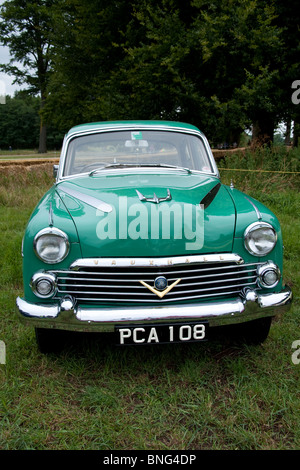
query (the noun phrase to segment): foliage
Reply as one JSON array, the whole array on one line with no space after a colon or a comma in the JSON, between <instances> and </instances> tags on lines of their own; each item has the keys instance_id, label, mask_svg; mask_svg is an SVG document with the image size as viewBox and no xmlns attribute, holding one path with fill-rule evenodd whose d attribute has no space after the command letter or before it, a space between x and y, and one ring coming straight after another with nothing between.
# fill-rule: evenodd
<instances>
[{"instance_id":1,"label":"foliage","mask_svg":"<svg viewBox=\"0 0 300 470\"><path fill-rule=\"evenodd\" d=\"M23 0L5 1L2 6L1 13L2 20L0 29L1 39L4 45L8 44L12 58L8 65L2 65L3 70L14 75L16 83L22 84L24 82L29 85L29 91L35 94L40 92L45 95L46 89L46 76L49 65L50 57L49 33L54 28L50 27L49 18L49 12L53 4L53 0L39 0L32 2L27 2ZM16 61L23 65L23 67L13 65Z\"/></svg>"},{"instance_id":2,"label":"foliage","mask_svg":"<svg viewBox=\"0 0 300 470\"><path fill-rule=\"evenodd\" d=\"M37 98L29 98L25 100L20 98L12 98L9 96L6 97L6 105L0 106L0 148L3 149L28 148L37 146L39 137L39 121L38 112L39 104Z\"/></svg>"},{"instance_id":3,"label":"foliage","mask_svg":"<svg viewBox=\"0 0 300 470\"><path fill-rule=\"evenodd\" d=\"M108 6L101 0L90 2L69 0L60 19L60 42L54 46L56 53L51 88L52 101L48 102L47 116L56 119L67 118L69 124L92 120L135 119L167 119L191 122L201 128L213 142L238 142L242 131L255 123L259 138L272 133L278 122L291 116L290 86L291 72L287 72L287 62L294 59L293 74L299 72L299 60L288 51L290 37L297 38L298 31L294 21L290 27L279 12L285 11L280 2L250 1L241 0L234 2L196 0L184 3L177 0L120 2ZM57 99L66 112L60 113L55 105ZM110 28L111 24L117 24L118 28Z\"/></svg>"},{"instance_id":4,"label":"foliage","mask_svg":"<svg viewBox=\"0 0 300 470\"><path fill-rule=\"evenodd\" d=\"M29 148L38 149L39 143L39 120L40 98L29 96L23 92L17 92L14 97L6 96L6 104L0 106L0 149L3 150L25 149ZM48 148L60 148L62 143L63 134L59 132L51 125L48 130Z\"/></svg>"},{"instance_id":5,"label":"foliage","mask_svg":"<svg viewBox=\"0 0 300 470\"><path fill-rule=\"evenodd\" d=\"M26 57L25 65L34 65L28 58L35 47L29 39L33 33L43 32L42 54L47 70L45 83L47 98L42 114L45 121L54 123L64 132L74 124L90 121L122 119L166 119L186 121L199 126L215 144L223 142L238 143L241 133L247 128L253 127L257 142L262 143L272 140L274 130L279 122L293 120L298 123L300 110L291 101L291 84L300 75L299 50L298 7L296 0L284 4L279 0L229 0L191 0L184 2L180 0L121 0L111 3L101 0L36 0L27 4L22 13L22 34L17 23L17 33L13 32L14 21L18 21L24 0L11 0L4 3L6 11L14 12L7 23L2 22L2 38L10 47L14 58ZM31 8L37 15L38 22L30 25L28 13Z\"/></svg>"},{"instance_id":6,"label":"foliage","mask_svg":"<svg viewBox=\"0 0 300 470\"><path fill-rule=\"evenodd\" d=\"M105 0L69 0L60 3L59 7L54 11L56 32L54 40L53 66L49 88L49 94L44 115L49 120L56 124L65 132L73 125L88 121L111 119L112 114L106 114L102 112L102 101L110 99L111 95L107 88L108 78L119 65L123 52L119 46L123 40L123 31L131 16L131 3L124 0L108 4Z\"/></svg>"},{"instance_id":7,"label":"foliage","mask_svg":"<svg viewBox=\"0 0 300 470\"><path fill-rule=\"evenodd\" d=\"M48 77L51 58L51 36L53 36L53 25L51 9L54 5L56 0L37 0L28 2L25 0L12 0L4 2L1 9L0 38L3 44L9 46L11 56L11 60L9 64L1 64L1 70L14 76L14 82L21 84L25 83L28 87L29 92L35 94L39 94L41 98L41 109L44 106L47 94ZM41 113L39 151L42 153L46 152L46 128Z\"/></svg>"}]
</instances>

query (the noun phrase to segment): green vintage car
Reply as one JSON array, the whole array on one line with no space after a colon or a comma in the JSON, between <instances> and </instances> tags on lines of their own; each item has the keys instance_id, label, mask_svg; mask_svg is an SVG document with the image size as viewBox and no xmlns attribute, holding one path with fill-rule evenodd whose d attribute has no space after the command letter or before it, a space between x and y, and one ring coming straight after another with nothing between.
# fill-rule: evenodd
<instances>
[{"instance_id":1,"label":"green vintage car","mask_svg":"<svg viewBox=\"0 0 300 470\"><path fill-rule=\"evenodd\" d=\"M23 262L24 296L16 298L21 320L35 328L38 345L43 352L52 351L63 341L63 331L112 332L118 345L137 345L201 341L208 339L216 326L234 325L244 335L244 341L259 343L266 340L273 315L289 308L292 296L290 289L283 284L282 274L283 254L282 236L278 219L264 205L234 188L221 184L218 170L206 138L195 126L176 122L144 121L86 123L72 128L65 137L59 165L56 169L56 182L37 205L27 225L22 247Z\"/></svg>"}]
</instances>

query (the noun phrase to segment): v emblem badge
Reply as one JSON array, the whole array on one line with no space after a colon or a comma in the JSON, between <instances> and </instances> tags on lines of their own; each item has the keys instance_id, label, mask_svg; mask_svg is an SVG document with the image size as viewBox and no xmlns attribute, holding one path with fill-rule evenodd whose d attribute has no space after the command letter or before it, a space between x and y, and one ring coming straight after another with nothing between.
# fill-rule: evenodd
<instances>
[{"instance_id":1,"label":"v emblem badge","mask_svg":"<svg viewBox=\"0 0 300 470\"><path fill-rule=\"evenodd\" d=\"M143 281L139 281L140 283L146 287L152 292L158 296L159 298L163 298L166 294L172 290L174 286L178 284L181 280L182 279L178 279L165 289L163 291L159 291L145 282Z\"/></svg>"}]
</instances>

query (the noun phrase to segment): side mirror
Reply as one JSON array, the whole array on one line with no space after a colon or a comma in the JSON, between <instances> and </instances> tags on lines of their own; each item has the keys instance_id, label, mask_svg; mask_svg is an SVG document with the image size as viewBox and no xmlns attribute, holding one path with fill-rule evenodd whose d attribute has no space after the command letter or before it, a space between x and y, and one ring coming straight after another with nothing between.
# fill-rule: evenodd
<instances>
[{"instance_id":1,"label":"side mirror","mask_svg":"<svg viewBox=\"0 0 300 470\"><path fill-rule=\"evenodd\" d=\"M55 165L57 164L53 165L53 175L55 179L57 177L58 169L59 165Z\"/></svg>"}]
</instances>

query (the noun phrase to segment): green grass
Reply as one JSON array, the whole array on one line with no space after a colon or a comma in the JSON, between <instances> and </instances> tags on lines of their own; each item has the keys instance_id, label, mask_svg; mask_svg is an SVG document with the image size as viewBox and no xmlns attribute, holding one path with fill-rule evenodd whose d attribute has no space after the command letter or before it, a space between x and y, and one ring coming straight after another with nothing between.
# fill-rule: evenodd
<instances>
[{"instance_id":1,"label":"green grass","mask_svg":"<svg viewBox=\"0 0 300 470\"><path fill-rule=\"evenodd\" d=\"M21 241L27 220L38 199L52 183L51 165L25 169L0 170L0 339L6 343L6 364L0 365L0 449L15 450L33 449L38 450L186 450L209 449L239 450L300 449L300 366L292 363L292 342L300 339L299 316L299 269L300 261L299 228L299 175L275 173L271 174L230 171L229 167L236 168L260 168L266 171L274 168L274 155L266 150L263 155L259 154L231 158L220 164L222 181L229 183L232 177L237 188L243 190L264 202L276 213L282 224L285 249L285 277L293 288L294 300L292 309L286 314L278 316L273 323L267 340L262 346L254 347L232 344L222 336L209 343L120 349L111 344L109 336L74 336L72 342L58 355L42 355L37 348L33 330L19 324L15 307L15 299L22 291ZM295 152L287 157L277 157L276 172L282 167L285 158L290 158L289 168L299 168L299 155Z\"/></svg>"}]
</instances>

